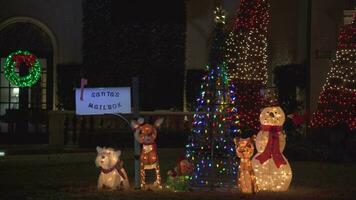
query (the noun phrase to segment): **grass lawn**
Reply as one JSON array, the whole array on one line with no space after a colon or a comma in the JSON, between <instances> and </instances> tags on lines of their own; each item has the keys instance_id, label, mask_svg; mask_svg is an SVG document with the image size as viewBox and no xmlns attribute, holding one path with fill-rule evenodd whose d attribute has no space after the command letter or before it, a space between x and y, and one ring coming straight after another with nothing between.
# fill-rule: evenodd
<instances>
[{"instance_id":1,"label":"grass lawn","mask_svg":"<svg viewBox=\"0 0 356 200\"><path fill-rule=\"evenodd\" d=\"M174 193L166 191L159 192L145 191L135 191L125 192L119 191L111 192L107 191L99 193L96 189L96 183L99 171L95 166L94 161L96 153L74 153L38 155L12 155L0 158L0 200L35 199L58 200L86 199L90 200L139 199L224 199L301 199L356 199L356 164L335 164L316 162L291 162L293 173L293 178L291 187L287 192L279 193L269 193L265 192L254 195L244 195L240 193L226 192L184 192ZM181 149L159 149L159 154L161 166L161 172L165 181L167 170L174 166L176 158L184 151ZM129 150L123 150L123 154L122 158L125 163L125 167L131 179L131 185L133 185L133 153L131 149Z\"/></svg>"}]
</instances>

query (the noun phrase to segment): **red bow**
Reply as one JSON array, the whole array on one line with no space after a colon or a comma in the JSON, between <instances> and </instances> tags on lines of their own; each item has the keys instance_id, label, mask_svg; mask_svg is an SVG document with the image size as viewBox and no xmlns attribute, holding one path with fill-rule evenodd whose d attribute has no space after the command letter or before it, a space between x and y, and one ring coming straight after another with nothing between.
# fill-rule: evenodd
<instances>
[{"instance_id":1,"label":"red bow","mask_svg":"<svg viewBox=\"0 0 356 200\"><path fill-rule=\"evenodd\" d=\"M36 61L36 57L33 55L15 55L11 58L16 62L16 67L19 68L22 62L23 64L23 62L29 67L31 67L35 62Z\"/></svg>"},{"instance_id":2,"label":"red bow","mask_svg":"<svg viewBox=\"0 0 356 200\"><path fill-rule=\"evenodd\" d=\"M272 126L262 125L261 128L262 131L267 131L269 132L269 136L267 145L265 148L263 153L256 157L256 159L260 161L261 165L262 164L271 158L273 159L278 169L282 164L287 164L281 153L279 149L279 134L282 130L282 126Z\"/></svg>"}]
</instances>

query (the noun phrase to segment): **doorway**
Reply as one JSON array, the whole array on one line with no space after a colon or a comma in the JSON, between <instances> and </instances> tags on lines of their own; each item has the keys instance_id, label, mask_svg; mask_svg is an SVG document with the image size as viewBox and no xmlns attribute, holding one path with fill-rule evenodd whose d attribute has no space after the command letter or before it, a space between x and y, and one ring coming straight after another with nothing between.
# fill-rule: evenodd
<instances>
[{"instance_id":1,"label":"doorway","mask_svg":"<svg viewBox=\"0 0 356 200\"><path fill-rule=\"evenodd\" d=\"M33 134L40 135L45 138L39 140L46 140L47 128L47 111L53 109L53 46L50 36L36 24L24 21L11 23L4 27L0 31L0 56L1 60L0 81L0 132L2 135L7 134L7 138L19 138L17 135L24 136L20 138L25 138L31 135L34 141L27 141L33 143L38 143L37 137L33 137ZM31 87L20 88L10 83L4 76L4 60L8 55L18 50L25 50L30 52L36 56L40 61L41 67L41 78L36 84ZM21 75L27 73L20 68L16 70Z\"/></svg>"}]
</instances>

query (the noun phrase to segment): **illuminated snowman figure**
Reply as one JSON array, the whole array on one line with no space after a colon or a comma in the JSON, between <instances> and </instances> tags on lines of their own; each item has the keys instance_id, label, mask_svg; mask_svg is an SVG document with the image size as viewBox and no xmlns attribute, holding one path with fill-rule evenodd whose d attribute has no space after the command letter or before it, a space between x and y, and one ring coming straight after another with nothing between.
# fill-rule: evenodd
<instances>
[{"instance_id":1,"label":"illuminated snowman figure","mask_svg":"<svg viewBox=\"0 0 356 200\"><path fill-rule=\"evenodd\" d=\"M286 191L290 184L292 177L292 173L291 168L287 160L282 153L285 147L286 142L284 133L282 128L285 120L285 115L282 109L279 106L273 105L263 109L260 115L261 128L256 138L256 145L257 153L252 160L252 164L253 168L256 178L257 184L260 190L271 191Z\"/></svg>"}]
</instances>

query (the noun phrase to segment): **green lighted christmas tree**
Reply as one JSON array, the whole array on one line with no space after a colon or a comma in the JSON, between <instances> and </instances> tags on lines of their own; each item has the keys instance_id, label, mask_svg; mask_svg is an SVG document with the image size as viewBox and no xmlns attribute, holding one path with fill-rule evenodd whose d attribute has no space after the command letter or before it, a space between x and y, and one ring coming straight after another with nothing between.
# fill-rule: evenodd
<instances>
[{"instance_id":1,"label":"green lighted christmas tree","mask_svg":"<svg viewBox=\"0 0 356 200\"><path fill-rule=\"evenodd\" d=\"M216 25L213 44L211 49L209 65L206 69L206 75L202 78L201 93L200 98L198 98L198 104L194 118L192 134L189 138L189 142L186 147L186 156L194 165L194 172L189 183L193 187L229 187L233 186L236 178L237 170L237 163L233 141L233 137L239 133L237 112L236 108L231 105L235 105L234 86L229 82L226 68L226 64L223 59L223 42L225 37L223 27L225 21L225 17L221 8L216 8L215 13L215 19Z\"/></svg>"}]
</instances>

